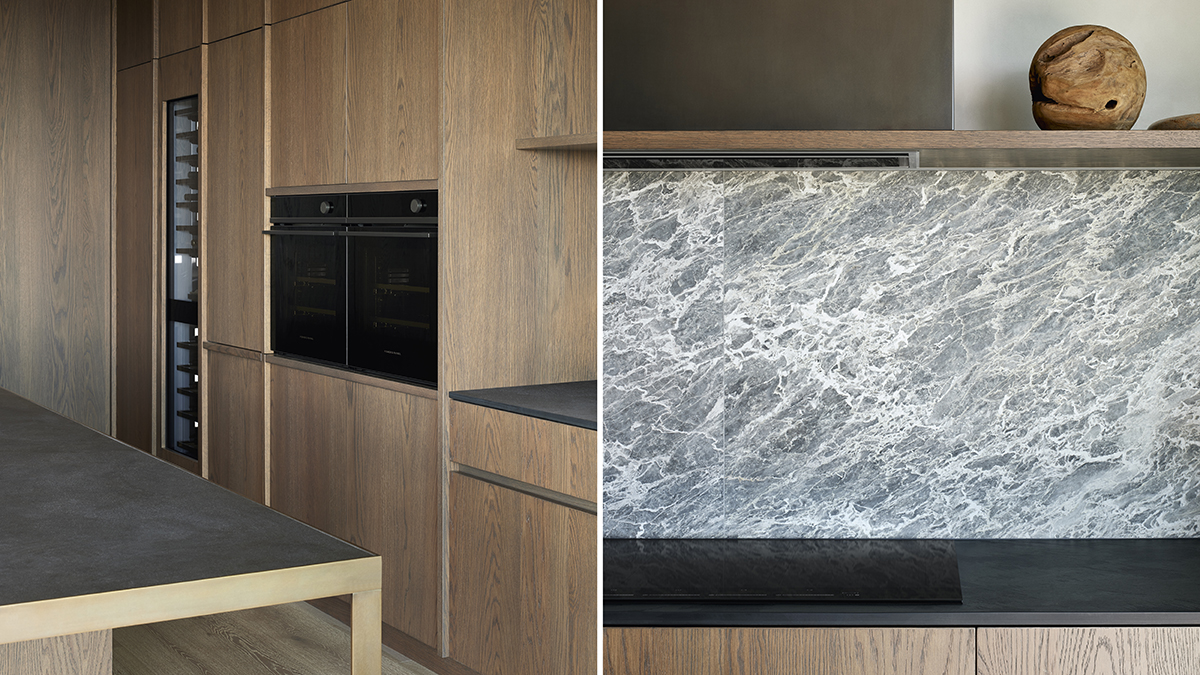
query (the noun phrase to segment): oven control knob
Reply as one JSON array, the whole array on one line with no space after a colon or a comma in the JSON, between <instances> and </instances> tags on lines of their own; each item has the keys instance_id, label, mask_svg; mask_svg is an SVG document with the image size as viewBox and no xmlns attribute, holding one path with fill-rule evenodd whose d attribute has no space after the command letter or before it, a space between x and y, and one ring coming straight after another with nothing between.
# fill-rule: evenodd
<instances>
[{"instance_id":1,"label":"oven control knob","mask_svg":"<svg viewBox=\"0 0 1200 675\"><path fill-rule=\"evenodd\" d=\"M427 202L425 200L418 198L413 198L410 204L411 211L415 214L421 213L427 210L428 206Z\"/></svg>"},{"instance_id":2,"label":"oven control knob","mask_svg":"<svg viewBox=\"0 0 1200 675\"><path fill-rule=\"evenodd\" d=\"M331 201L324 201L320 203L319 209L322 214L328 214L334 211L336 205Z\"/></svg>"}]
</instances>

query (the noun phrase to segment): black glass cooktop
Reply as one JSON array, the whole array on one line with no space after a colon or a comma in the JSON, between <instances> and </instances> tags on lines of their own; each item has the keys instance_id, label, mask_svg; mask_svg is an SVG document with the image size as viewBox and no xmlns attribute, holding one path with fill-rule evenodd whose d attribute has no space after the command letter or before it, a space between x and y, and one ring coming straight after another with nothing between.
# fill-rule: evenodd
<instances>
[{"instance_id":1,"label":"black glass cooktop","mask_svg":"<svg viewBox=\"0 0 1200 675\"><path fill-rule=\"evenodd\" d=\"M962 603L957 557L953 542L940 540L921 540L673 539L606 539L604 543L604 601L609 602L769 602Z\"/></svg>"}]
</instances>

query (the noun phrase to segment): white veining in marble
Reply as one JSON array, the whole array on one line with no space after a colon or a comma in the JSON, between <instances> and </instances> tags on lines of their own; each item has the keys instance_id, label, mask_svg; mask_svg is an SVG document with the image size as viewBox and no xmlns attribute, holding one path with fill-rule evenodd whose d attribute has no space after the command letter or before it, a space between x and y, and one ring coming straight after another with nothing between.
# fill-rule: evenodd
<instances>
[{"instance_id":1,"label":"white veining in marble","mask_svg":"<svg viewBox=\"0 0 1200 675\"><path fill-rule=\"evenodd\" d=\"M1149 537L1200 536L1200 173L1183 171L829 172L607 173L605 195L605 531L607 536L870 537ZM685 268L697 281L690 294L674 292Z\"/></svg>"}]
</instances>

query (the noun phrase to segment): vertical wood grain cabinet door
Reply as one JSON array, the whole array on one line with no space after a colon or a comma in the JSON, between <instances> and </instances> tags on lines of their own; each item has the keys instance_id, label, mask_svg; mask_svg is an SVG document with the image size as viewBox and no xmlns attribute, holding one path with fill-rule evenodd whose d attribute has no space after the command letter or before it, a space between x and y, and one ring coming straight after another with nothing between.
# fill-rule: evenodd
<instances>
[{"instance_id":1,"label":"vertical wood grain cabinet door","mask_svg":"<svg viewBox=\"0 0 1200 675\"><path fill-rule=\"evenodd\" d=\"M207 383L209 404L206 427L208 436L209 480L250 499L264 504L265 494L264 364L260 360L240 357L209 351L208 356L208 374Z\"/></svg>"},{"instance_id":2,"label":"vertical wood grain cabinet door","mask_svg":"<svg viewBox=\"0 0 1200 675\"><path fill-rule=\"evenodd\" d=\"M1200 627L1102 627L1098 628L979 628L978 633L978 675L1182 675L1200 672Z\"/></svg>"},{"instance_id":3,"label":"vertical wood grain cabinet door","mask_svg":"<svg viewBox=\"0 0 1200 675\"><path fill-rule=\"evenodd\" d=\"M720 628L607 628L604 632L604 675L724 675L727 667L728 629Z\"/></svg>"},{"instance_id":4,"label":"vertical wood grain cabinet door","mask_svg":"<svg viewBox=\"0 0 1200 675\"><path fill-rule=\"evenodd\" d=\"M271 186L304 186L346 183L345 134L347 12L346 3L273 24L271 39Z\"/></svg>"},{"instance_id":5,"label":"vertical wood grain cabinet door","mask_svg":"<svg viewBox=\"0 0 1200 675\"><path fill-rule=\"evenodd\" d=\"M200 46L202 39L202 0L159 0L159 58L167 56Z\"/></svg>"},{"instance_id":6,"label":"vertical wood grain cabinet door","mask_svg":"<svg viewBox=\"0 0 1200 675\"><path fill-rule=\"evenodd\" d=\"M348 183L438 179L440 170L440 88L441 0L353 0L349 4L348 81L347 123Z\"/></svg>"},{"instance_id":7,"label":"vertical wood grain cabinet door","mask_svg":"<svg viewBox=\"0 0 1200 675\"><path fill-rule=\"evenodd\" d=\"M261 28L264 24L264 0L207 0L207 23L205 27L207 34L203 40L207 43L213 43L238 34Z\"/></svg>"},{"instance_id":8,"label":"vertical wood grain cabinet door","mask_svg":"<svg viewBox=\"0 0 1200 675\"><path fill-rule=\"evenodd\" d=\"M452 659L484 675L591 675L596 670L596 544L596 516L452 472L450 479L449 573L450 591L448 650Z\"/></svg>"},{"instance_id":9,"label":"vertical wood grain cabinet door","mask_svg":"<svg viewBox=\"0 0 1200 675\"><path fill-rule=\"evenodd\" d=\"M264 31L256 30L211 44L208 49L207 162L203 175L209 197L205 212L207 269L214 273L205 276L207 311L207 340L260 352L266 350L264 309L265 249L263 230L267 228L264 192Z\"/></svg>"},{"instance_id":10,"label":"vertical wood grain cabinet door","mask_svg":"<svg viewBox=\"0 0 1200 675\"><path fill-rule=\"evenodd\" d=\"M383 618L386 623L432 647L439 645L440 607L441 533L440 507L441 475L437 401L365 385L355 385L354 399L355 427L355 478L357 511L352 542L383 556Z\"/></svg>"}]
</instances>

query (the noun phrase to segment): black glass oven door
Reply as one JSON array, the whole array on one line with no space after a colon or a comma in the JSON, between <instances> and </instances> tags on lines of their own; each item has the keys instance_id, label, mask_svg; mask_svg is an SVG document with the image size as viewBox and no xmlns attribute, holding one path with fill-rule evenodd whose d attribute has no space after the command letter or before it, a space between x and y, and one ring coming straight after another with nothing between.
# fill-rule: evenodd
<instances>
[{"instance_id":1,"label":"black glass oven door","mask_svg":"<svg viewBox=\"0 0 1200 675\"><path fill-rule=\"evenodd\" d=\"M437 278L436 269L437 241L435 227L411 227L396 231L384 231L380 228L364 227L361 232L351 228L349 234L351 267L350 320L348 330L350 366L386 374L426 386L435 387L437 378Z\"/></svg>"},{"instance_id":2,"label":"black glass oven door","mask_svg":"<svg viewBox=\"0 0 1200 675\"><path fill-rule=\"evenodd\" d=\"M272 280L272 349L276 352L344 365L346 361L346 295L345 280L346 242L342 227L330 228L276 228L271 230Z\"/></svg>"}]
</instances>

